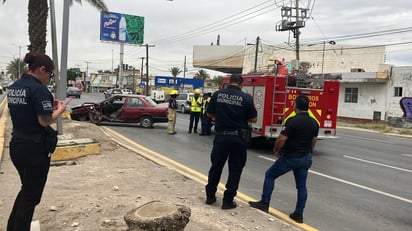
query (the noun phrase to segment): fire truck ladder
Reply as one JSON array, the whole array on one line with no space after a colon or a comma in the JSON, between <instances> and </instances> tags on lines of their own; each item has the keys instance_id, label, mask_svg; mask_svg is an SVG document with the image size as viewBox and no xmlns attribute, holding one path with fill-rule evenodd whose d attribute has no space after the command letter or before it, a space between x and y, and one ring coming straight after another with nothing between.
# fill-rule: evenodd
<instances>
[{"instance_id":1,"label":"fire truck ladder","mask_svg":"<svg viewBox=\"0 0 412 231\"><path fill-rule=\"evenodd\" d=\"M285 114L285 108L287 97L287 83L288 79L286 74L285 79L285 85L284 87L280 86L277 85L277 72L274 77L274 83L272 99L273 104L272 107L271 130L270 128L271 137L274 130L274 125L279 123L279 118L278 120L279 116L281 119L280 123L282 123L283 118ZM279 107L281 107L281 112L274 110ZM284 90L279 90L279 89L283 89ZM278 97L275 96L280 96Z\"/></svg>"}]
</instances>

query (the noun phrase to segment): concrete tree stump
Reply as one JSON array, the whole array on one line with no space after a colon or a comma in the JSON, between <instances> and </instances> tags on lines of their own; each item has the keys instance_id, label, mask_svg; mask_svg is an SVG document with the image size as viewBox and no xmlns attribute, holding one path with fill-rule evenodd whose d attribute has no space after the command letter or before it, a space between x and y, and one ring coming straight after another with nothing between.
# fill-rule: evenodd
<instances>
[{"instance_id":1,"label":"concrete tree stump","mask_svg":"<svg viewBox=\"0 0 412 231\"><path fill-rule=\"evenodd\" d=\"M173 204L163 202L159 201L154 201L147 203L140 206L127 212L124 219L129 228L129 231L183 231L188 222L191 215L191 211L189 207L183 205Z\"/></svg>"}]
</instances>

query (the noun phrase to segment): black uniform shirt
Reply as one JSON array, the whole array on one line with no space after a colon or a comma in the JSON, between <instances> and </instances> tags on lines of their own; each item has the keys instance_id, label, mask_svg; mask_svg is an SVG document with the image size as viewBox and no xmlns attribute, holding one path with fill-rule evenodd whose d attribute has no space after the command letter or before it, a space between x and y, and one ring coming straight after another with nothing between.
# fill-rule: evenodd
<instances>
[{"instance_id":1,"label":"black uniform shirt","mask_svg":"<svg viewBox=\"0 0 412 231\"><path fill-rule=\"evenodd\" d=\"M177 105L176 99L171 97L170 97L169 101L168 108L175 109L177 109L178 106Z\"/></svg>"},{"instance_id":2,"label":"black uniform shirt","mask_svg":"<svg viewBox=\"0 0 412 231\"><path fill-rule=\"evenodd\" d=\"M254 104L252 96L249 95L241 91L239 87L231 85L230 84L227 88L214 93L208 106L206 112L215 115L215 130L219 132L224 131L232 131L240 129L248 129L248 120L257 116L257 112Z\"/></svg>"},{"instance_id":3,"label":"black uniform shirt","mask_svg":"<svg viewBox=\"0 0 412 231\"><path fill-rule=\"evenodd\" d=\"M282 134L288 137L282 149L282 154L286 157L301 157L306 155L310 152L312 152L312 139L318 136L319 127L317 122L309 116L308 112L300 112L295 116L288 119L281 133Z\"/></svg>"},{"instance_id":4,"label":"black uniform shirt","mask_svg":"<svg viewBox=\"0 0 412 231\"><path fill-rule=\"evenodd\" d=\"M23 132L32 133L44 133L44 128L38 123L38 115L49 114L53 113L53 97L47 87L42 85L41 82L31 75L24 73L21 79L15 81L7 90L8 104L13 125L13 129Z\"/></svg>"}]
</instances>

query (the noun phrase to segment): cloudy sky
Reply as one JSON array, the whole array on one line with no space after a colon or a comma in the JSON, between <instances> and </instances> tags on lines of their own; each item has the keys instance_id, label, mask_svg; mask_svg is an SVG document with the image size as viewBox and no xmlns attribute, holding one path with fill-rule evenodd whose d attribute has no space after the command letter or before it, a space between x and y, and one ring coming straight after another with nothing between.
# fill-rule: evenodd
<instances>
[{"instance_id":1,"label":"cloudy sky","mask_svg":"<svg viewBox=\"0 0 412 231\"><path fill-rule=\"evenodd\" d=\"M288 32L277 32L274 25L281 20L280 7L291 6L291 1L272 0L270 1L258 0L136 0L104 0L110 11L145 17L144 42L155 46L149 49L149 73L156 75L170 75L168 69L173 66L183 68L184 59L186 55L188 71L197 71L192 66L193 46L215 44L219 34L221 45L242 45L255 42L257 35L261 38L263 43L287 46L286 42L294 43L293 35ZM300 7L310 9L310 17L306 22L306 27L301 30L301 44L310 44L333 40L338 44L365 45L386 45L386 63L399 66L412 65L412 1L406 0L348 0L342 1L320 0L303 0L298 2ZM120 44L102 43L99 38L100 13L84 0L82 5L74 3L70 10L68 68L79 68L83 71L111 70L113 65L116 69L119 62ZM28 43L27 0L6 0L5 4L0 4L0 24L1 28L0 45L0 70L4 70L6 66L12 59L20 56L24 57ZM145 56L145 48L126 44L124 54L124 62L139 69L141 65L141 57ZM63 0L55 0L58 43L60 56ZM49 31L47 53L51 55L51 39Z\"/></svg>"}]
</instances>

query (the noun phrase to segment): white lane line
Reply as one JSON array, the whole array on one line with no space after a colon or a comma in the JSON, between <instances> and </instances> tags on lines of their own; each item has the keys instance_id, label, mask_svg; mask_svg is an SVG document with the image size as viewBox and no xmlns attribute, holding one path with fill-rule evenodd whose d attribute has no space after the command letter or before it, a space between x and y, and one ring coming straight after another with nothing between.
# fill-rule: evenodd
<instances>
[{"instance_id":1,"label":"white lane line","mask_svg":"<svg viewBox=\"0 0 412 231\"><path fill-rule=\"evenodd\" d=\"M412 173L412 170L410 170L406 169L393 166L380 163L372 161L370 161L363 159L351 156L343 155L343 157L344 157L360 161L376 165L385 167L394 169L398 170Z\"/></svg>"},{"instance_id":2,"label":"white lane line","mask_svg":"<svg viewBox=\"0 0 412 231\"><path fill-rule=\"evenodd\" d=\"M374 141L381 143L393 144L393 142L386 141L379 139L371 139L357 136L345 135L340 134L339 136L342 137L347 137L357 139L363 140Z\"/></svg>"},{"instance_id":3,"label":"white lane line","mask_svg":"<svg viewBox=\"0 0 412 231\"><path fill-rule=\"evenodd\" d=\"M406 198L401 197L391 194L378 190L368 187L358 184L348 181L334 177L321 173L311 170L308 171L311 173L317 175L333 180L346 184L363 189L369 191L373 192L392 198L402 201L412 204L412 200L410 200ZM273 162L275 161L274 159L262 156L259 156L260 158L268 160Z\"/></svg>"},{"instance_id":4,"label":"white lane line","mask_svg":"<svg viewBox=\"0 0 412 231\"><path fill-rule=\"evenodd\" d=\"M389 197L396 199L412 204L412 200L411 200L401 197L391 194L378 190L368 187L358 184L344 180L334 177L327 175L311 170L308 171L312 173L321 176L337 181L343 183L356 187L373 192Z\"/></svg>"},{"instance_id":5,"label":"white lane line","mask_svg":"<svg viewBox=\"0 0 412 231\"><path fill-rule=\"evenodd\" d=\"M412 157L412 154L400 154L403 155L401 156Z\"/></svg>"}]
</instances>

